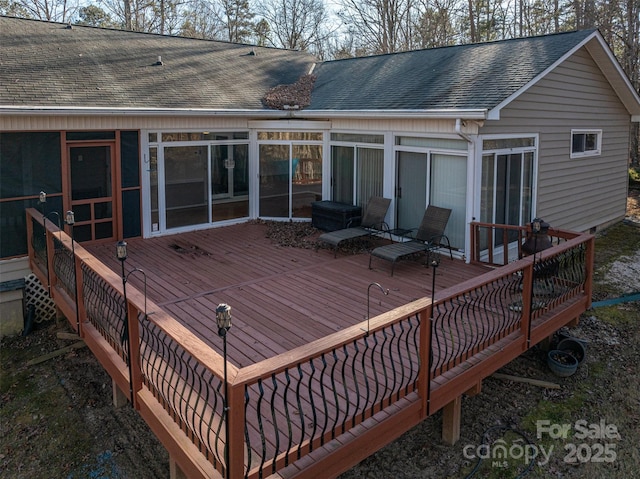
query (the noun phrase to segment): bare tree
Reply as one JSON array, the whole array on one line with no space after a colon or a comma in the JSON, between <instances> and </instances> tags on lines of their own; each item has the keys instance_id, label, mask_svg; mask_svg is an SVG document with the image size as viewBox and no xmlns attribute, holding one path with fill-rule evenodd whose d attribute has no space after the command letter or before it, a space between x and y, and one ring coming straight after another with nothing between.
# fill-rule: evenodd
<instances>
[{"instance_id":1,"label":"bare tree","mask_svg":"<svg viewBox=\"0 0 640 479\"><path fill-rule=\"evenodd\" d=\"M255 29L253 21L254 14L251 10L248 0L221 0L222 10L224 13L223 23L225 23L229 41L239 43L247 42Z\"/></svg>"},{"instance_id":2,"label":"bare tree","mask_svg":"<svg viewBox=\"0 0 640 479\"><path fill-rule=\"evenodd\" d=\"M224 16L221 6L205 0L195 0L190 3L188 8L183 13L182 20L182 24L180 28L180 35L194 38L211 39L225 39L225 23L221 20Z\"/></svg>"},{"instance_id":3,"label":"bare tree","mask_svg":"<svg viewBox=\"0 0 640 479\"><path fill-rule=\"evenodd\" d=\"M458 36L458 30L456 23L458 20L458 4L457 0L423 0L419 5L419 11L415 29L415 41L420 48L430 48L456 44Z\"/></svg>"},{"instance_id":4,"label":"bare tree","mask_svg":"<svg viewBox=\"0 0 640 479\"><path fill-rule=\"evenodd\" d=\"M413 8L414 0L339 0L340 10L338 14L356 35L360 44L359 47L371 54L391 53L410 49L414 44L413 37L414 13Z\"/></svg>"},{"instance_id":5,"label":"bare tree","mask_svg":"<svg viewBox=\"0 0 640 479\"><path fill-rule=\"evenodd\" d=\"M79 10L79 0L20 0L12 1L8 0L0 3L0 13L12 14L26 18L59 22L70 22Z\"/></svg>"},{"instance_id":6,"label":"bare tree","mask_svg":"<svg viewBox=\"0 0 640 479\"><path fill-rule=\"evenodd\" d=\"M269 40L274 46L305 51L312 51L314 46L323 41L328 34L326 28L328 17L322 0L266 0L261 6L262 15L269 25Z\"/></svg>"}]
</instances>

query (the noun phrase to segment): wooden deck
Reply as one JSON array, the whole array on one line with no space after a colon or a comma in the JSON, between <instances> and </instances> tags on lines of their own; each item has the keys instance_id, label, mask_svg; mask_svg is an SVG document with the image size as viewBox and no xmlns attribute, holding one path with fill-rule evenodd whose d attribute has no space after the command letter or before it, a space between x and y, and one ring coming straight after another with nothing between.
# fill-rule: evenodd
<instances>
[{"instance_id":1,"label":"wooden deck","mask_svg":"<svg viewBox=\"0 0 640 479\"><path fill-rule=\"evenodd\" d=\"M443 408L443 439L452 444L459 437L461 395L478 392L483 379L578 316L590 306L593 265L593 235L556 230L551 234L556 245L536 256L490 267L480 264L479 247L474 246L471 266L443 255L435 277L436 291L432 302L433 270L419 261L401 261L391 278L389 263L375 259L370 271L368 254L339 254L335 259L331 250L280 247L266 238L267 226L257 222L146 240L129 240L125 293L114 244L75 246L70 238L32 209L27 211L30 265L43 283L48 284L55 302L111 376L168 450L173 466L187 477L272 478L335 477L434 413ZM214 310L223 302L232 306L233 326L227 336L230 362L223 361ZM510 228L521 238L526 228L473 223L473 240ZM375 283L391 291L384 296Z\"/></svg>"},{"instance_id":2,"label":"wooden deck","mask_svg":"<svg viewBox=\"0 0 640 479\"><path fill-rule=\"evenodd\" d=\"M220 302L232 306L232 328L228 337L228 357L237 367L244 367L303 345L364 321L367 315L367 289L375 281L390 292L384 296L376 286L370 289L370 318L424 297L431 297L432 268L424 266L424 257L398 263L394 276L390 276L390 263L374 258L371 271L368 267L369 254L339 254L335 259L331 249L307 249L279 246L266 237L267 225L255 222L158 238L129 240L126 269L139 268L146 272L148 298L174 317L219 352L222 346L215 322L215 308ZM491 270L487 266L465 264L462 260L452 260L444 253L436 275L436 293ZM115 256L115 244L89 245L88 250L119 275L122 267ZM140 291L144 290L143 275L131 274L129 282Z\"/></svg>"}]
</instances>

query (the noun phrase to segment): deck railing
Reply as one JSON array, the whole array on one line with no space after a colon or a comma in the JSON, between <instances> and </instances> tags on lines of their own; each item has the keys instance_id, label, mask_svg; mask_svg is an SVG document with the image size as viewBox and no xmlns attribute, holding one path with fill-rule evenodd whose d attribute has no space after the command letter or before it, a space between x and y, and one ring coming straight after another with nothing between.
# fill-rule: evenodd
<instances>
[{"instance_id":1,"label":"deck railing","mask_svg":"<svg viewBox=\"0 0 640 479\"><path fill-rule=\"evenodd\" d=\"M125 299L121 278L52 224L34 209L27 212L30 267L50 289L53 298L123 392L129 392L132 403L189 477L261 478L269 476L357 427L360 435L384 414L412 403L412 415L404 426L407 430L489 374L578 315L590 305L594 236L553 231L555 246L534 256L509 262L506 254L504 266L438 293L433 304L430 298L423 298L299 348L240 369L228 363L227 399L225 393L223 357L130 285ZM527 228L473 223L470 228L476 241L486 229L513 230L512 236L523 239ZM477 247L471 259L479 262L481 250ZM361 460L361 451L348 458L353 461ZM485 255L488 262L494 263L492 255ZM498 349L509 354L491 354ZM448 380L456 370L455 380Z\"/></svg>"}]
</instances>

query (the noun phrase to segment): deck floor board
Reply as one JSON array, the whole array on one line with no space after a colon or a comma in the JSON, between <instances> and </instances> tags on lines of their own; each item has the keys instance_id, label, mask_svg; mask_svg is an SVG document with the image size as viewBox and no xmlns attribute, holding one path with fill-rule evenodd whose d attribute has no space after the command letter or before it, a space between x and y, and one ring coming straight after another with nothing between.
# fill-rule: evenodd
<instances>
[{"instance_id":1,"label":"deck floor board","mask_svg":"<svg viewBox=\"0 0 640 479\"><path fill-rule=\"evenodd\" d=\"M371 318L419 298L431 296L432 268L424 267L424 257L396 264L394 276L390 276L390 262L376 260L370 270L368 253L350 254L340 251L335 259L331 249L309 249L279 246L266 237L267 226L256 221L243 224L148 239L128 239L128 259L125 265L127 272L138 267L146 272L148 297L219 352L222 344L215 323L215 307L222 302L232 306L232 329L228 338L229 359L238 366L242 367L276 355L364 321L367 313L367 288L375 281L391 292L386 296L376 288L371 288L369 306ZM486 272L488 268L450 259L445 254L436 272L436 290L441 290ZM113 244L104 243L91 245L86 248L119 275L122 270ZM143 292L143 275L133 274L128 279L129 285Z\"/></svg>"}]
</instances>

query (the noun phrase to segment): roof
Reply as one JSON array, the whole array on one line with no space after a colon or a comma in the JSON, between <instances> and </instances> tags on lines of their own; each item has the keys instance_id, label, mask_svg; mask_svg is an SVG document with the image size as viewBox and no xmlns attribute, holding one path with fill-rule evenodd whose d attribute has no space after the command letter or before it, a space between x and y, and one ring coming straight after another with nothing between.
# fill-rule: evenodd
<instances>
[{"instance_id":1,"label":"roof","mask_svg":"<svg viewBox=\"0 0 640 479\"><path fill-rule=\"evenodd\" d=\"M98 114L114 110L157 112L177 111L192 114L232 114L240 112L278 114L279 105L265 101L270 94L280 100L298 91L295 83L311 72L315 78L310 103L300 102L301 111L289 111L288 115L310 118L348 116L449 117L453 118L498 119L501 109L581 47L587 49L635 120L640 122L640 98L597 29L525 38L314 63L315 58L304 52L214 41L81 26L5 17L0 17L0 111L46 112L52 109L67 111L90 109Z\"/></svg>"},{"instance_id":2,"label":"roof","mask_svg":"<svg viewBox=\"0 0 640 479\"><path fill-rule=\"evenodd\" d=\"M277 85L293 83L312 68L315 60L311 55L296 51L211 41L81 26L68 27L64 24L4 17L0 17L0 105L56 107L104 107L178 109L265 109L262 100L266 92ZM162 65L156 64L161 57Z\"/></svg>"},{"instance_id":3,"label":"roof","mask_svg":"<svg viewBox=\"0 0 640 479\"><path fill-rule=\"evenodd\" d=\"M328 110L379 110L398 109L443 110L452 109L489 110L520 89L594 32L586 30L578 32L466 45L445 47L360 58L325 62L317 66L313 73L318 76L312 98L311 109Z\"/></svg>"}]
</instances>

